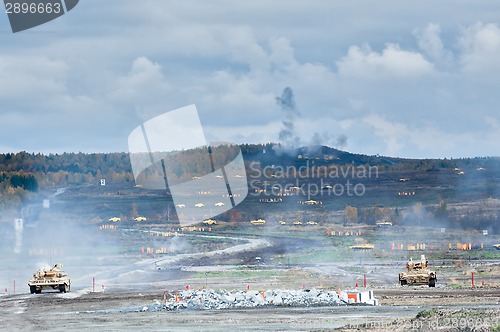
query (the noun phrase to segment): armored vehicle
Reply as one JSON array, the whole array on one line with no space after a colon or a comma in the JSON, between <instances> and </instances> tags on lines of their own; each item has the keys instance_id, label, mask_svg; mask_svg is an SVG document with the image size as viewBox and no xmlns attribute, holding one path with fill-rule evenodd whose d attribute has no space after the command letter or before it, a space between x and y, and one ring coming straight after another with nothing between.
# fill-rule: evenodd
<instances>
[{"instance_id":1,"label":"armored vehicle","mask_svg":"<svg viewBox=\"0 0 500 332\"><path fill-rule=\"evenodd\" d=\"M428 262L422 253L420 262L414 262L411 257L406 264L406 271L399 273L399 281L401 285L426 285L426 284L430 287L434 287L437 279L435 271L428 269Z\"/></svg>"},{"instance_id":2,"label":"armored vehicle","mask_svg":"<svg viewBox=\"0 0 500 332\"><path fill-rule=\"evenodd\" d=\"M46 268L42 268L38 270L33 274L33 278L27 282L30 289L31 294L37 293L37 294L41 293L42 289L51 289L58 290L65 293L70 291L71 280L63 270L62 271L63 265L61 264L55 264L52 268L48 269Z\"/></svg>"},{"instance_id":3,"label":"armored vehicle","mask_svg":"<svg viewBox=\"0 0 500 332\"><path fill-rule=\"evenodd\" d=\"M371 250L375 248L375 246L371 244L361 244L359 245L354 245L349 247L350 249L355 250Z\"/></svg>"}]
</instances>

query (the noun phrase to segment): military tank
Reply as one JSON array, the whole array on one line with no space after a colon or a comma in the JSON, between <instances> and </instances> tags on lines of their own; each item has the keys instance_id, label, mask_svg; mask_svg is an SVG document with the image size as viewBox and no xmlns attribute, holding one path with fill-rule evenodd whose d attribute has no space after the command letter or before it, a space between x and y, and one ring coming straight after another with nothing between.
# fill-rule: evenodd
<instances>
[{"instance_id":1,"label":"military tank","mask_svg":"<svg viewBox=\"0 0 500 332\"><path fill-rule=\"evenodd\" d=\"M359 244L361 245L357 245L349 246L350 249L355 250L371 250L375 248L375 246L371 244Z\"/></svg>"},{"instance_id":2,"label":"military tank","mask_svg":"<svg viewBox=\"0 0 500 332\"><path fill-rule=\"evenodd\" d=\"M430 287L434 287L437 279L436 272L428 269L428 262L423 254L421 256L420 262L414 262L411 257L406 264L406 271L399 273L399 281L402 286L407 285L426 285L426 284Z\"/></svg>"},{"instance_id":3,"label":"military tank","mask_svg":"<svg viewBox=\"0 0 500 332\"><path fill-rule=\"evenodd\" d=\"M33 294L37 293L37 294L41 293L43 289L51 289L58 290L62 293L70 292L71 280L68 276L67 278L67 273L62 270L63 266L62 264L54 264L51 269L43 268L39 269L33 274L33 278L27 282L30 289L30 293Z\"/></svg>"}]
</instances>

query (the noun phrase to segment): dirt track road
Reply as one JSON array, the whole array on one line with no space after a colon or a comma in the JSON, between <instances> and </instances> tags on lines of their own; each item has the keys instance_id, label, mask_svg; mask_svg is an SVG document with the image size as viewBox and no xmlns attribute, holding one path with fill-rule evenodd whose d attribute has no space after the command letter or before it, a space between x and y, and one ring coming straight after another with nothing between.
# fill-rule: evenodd
<instances>
[{"instance_id":1,"label":"dirt track road","mask_svg":"<svg viewBox=\"0 0 500 332\"><path fill-rule=\"evenodd\" d=\"M375 296L379 298L382 305L377 307L317 307L307 308L273 307L238 310L205 311L195 310L183 310L175 312L145 310L148 306L161 303L164 295L160 292L126 292L90 293L75 297L69 294L43 293L39 295L23 294L0 297L0 323L3 329L11 331L22 330L38 330L65 331L72 330L105 331L141 330L156 331L218 331L225 329L243 331L293 331L330 330L357 324L389 324L396 319L411 319L424 308L439 307L455 308L463 306L474 308L500 309L500 289L446 289L434 290L422 288L410 289L400 287L392 289L375 290Z\"/></svg>"},{"instance_id":2,"label":"dirt track road","mask_svg":"<svg viewBox=\"0 0 500 332\"><path fill-rule=\"evenodd\" d=\"M389 321L395 318L413 318L419 310L417 307L348 307L294 308L278 307L241 310L208 311L186 310L175 312L141 312L143 307L161 300L162 296L158 294L139 295L138 293L90 294L72 299L63 298L58 294L45 293L40 296L21 295L5 297L0 300L0 320L3 328L10 331L23 330L44 330L59 331L78 330L101 331L145 330L152 331L219 331L223 329L233 331L295 331L326 330L360 322L360 318L366 321Z\"/></svg>"}]
</instances>

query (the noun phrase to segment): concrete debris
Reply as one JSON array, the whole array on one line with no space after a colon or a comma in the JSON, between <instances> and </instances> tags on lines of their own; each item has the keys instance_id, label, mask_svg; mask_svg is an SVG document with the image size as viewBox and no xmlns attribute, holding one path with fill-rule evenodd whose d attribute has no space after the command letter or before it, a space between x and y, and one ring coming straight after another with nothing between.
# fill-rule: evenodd
<instances>
[{"instance_id":1,"label":"concrete debris","mask_svg":"<svg viewBox=\"0 0 500 332\"><path fill-rule=\"evenodd\" d=\"M369 290L341 291L339 296L337 291L312 289L294 290L238 291L218 290L187 290L165 294L163 308L170 311L182 309L201 310L217 310L235 308L249 308L265 306L281 306L298 307L347 305L378 305L378 300L374 298L373 291Z\"/></svg>"}]
</instances>

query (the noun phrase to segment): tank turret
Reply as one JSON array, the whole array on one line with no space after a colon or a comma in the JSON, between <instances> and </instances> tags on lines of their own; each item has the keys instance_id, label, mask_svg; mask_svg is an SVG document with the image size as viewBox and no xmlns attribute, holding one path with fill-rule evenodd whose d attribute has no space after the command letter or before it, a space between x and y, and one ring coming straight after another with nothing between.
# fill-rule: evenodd
<instances>
[{"instance_id":1,"label":"tank turret","mask_svg":"<svg viewBox=\"0 0 500 332\"><path fill-rule=\"evenodd\" d=\"M65 293L70 291L71 279L67 277L67 273L62 270L63 266L62 264L54 264L50 269L44 268L39 269L33 274L33 278L27 282L30 289L30 294L39 293L44 289L51 289L58 290Z\"/></svg>"},{"instance_id":2,"label":"tank turret","mask_svg":"<svg viewBox=\"0 0 500 332\"><path fill-rule=\"evenodd\" d=\"M399 273L399 281L401 285L424 285L426 284L430 287L435 287L435 283L437 279L436 272L429 269L428 266L428 262L422 253L420 261L414 262L411 257L406 264L406 271Z\"/></svg>"}]
</instances>

